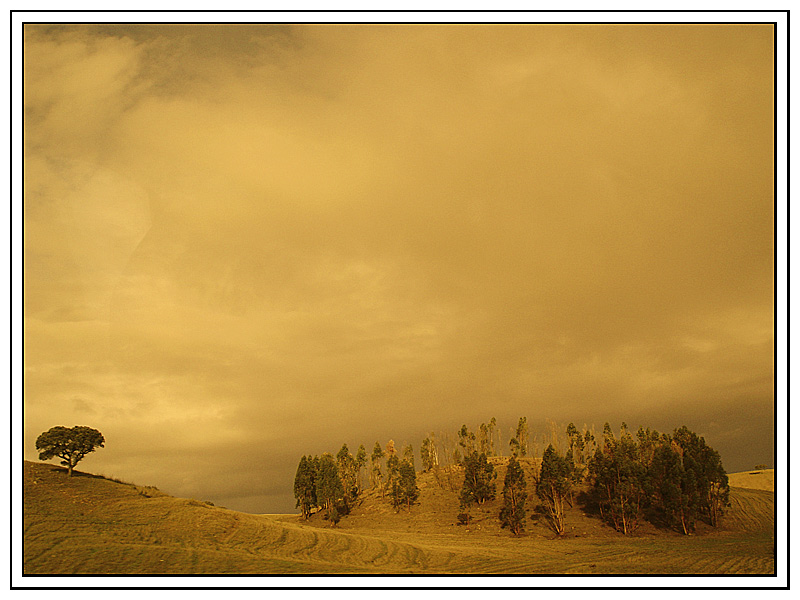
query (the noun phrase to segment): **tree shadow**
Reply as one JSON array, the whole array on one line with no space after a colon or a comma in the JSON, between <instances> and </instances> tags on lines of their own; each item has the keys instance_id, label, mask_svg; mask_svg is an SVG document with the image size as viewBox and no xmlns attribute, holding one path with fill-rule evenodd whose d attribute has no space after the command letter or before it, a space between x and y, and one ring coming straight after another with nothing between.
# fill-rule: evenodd
<instances>
[{"instance_id":1,"label":"tree shadow","mask_svg":"<svg viewBox=\"0 0 800 600\"><path fill-rule=\"evenodd\" d=\"M73 469L72 476L74 478L80 477L84 478L103 479L108 479L107 477L90 473L83 472ZM66 476L68 476L68 470L66 467L55 465L51 465L50 471L53 472L63 473Z\"/></svg>"},{"instance_id":2,"label":"tree shadow","mask_svg":"<svg viewBox=\"0 0 800 600\"><path fill-rule=\"evenodd\" d=\"M600 509L599 504L592 498L591 494L585 491L580 491L575 498L575 503L586 516L592 518L602 519L602 515Z\"/></svg>"}]
</instances>

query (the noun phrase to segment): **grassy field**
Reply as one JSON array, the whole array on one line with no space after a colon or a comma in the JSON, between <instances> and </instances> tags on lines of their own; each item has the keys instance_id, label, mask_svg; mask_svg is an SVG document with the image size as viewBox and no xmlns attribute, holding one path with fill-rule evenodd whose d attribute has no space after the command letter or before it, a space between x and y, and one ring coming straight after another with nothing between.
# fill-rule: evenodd
<instances>
[{"instance_id":1,"label":"grassy field","mask_svg":"<svg viewBox=\"0 0 800 600\"><path fill-rule=\"evenodd\" d=\"M469 527L455 525L456 492L430 474L420 475L421 501L410 511L396 512L375 494L365 493L363 502L334 529L317 514L306 523L295 515L253 515L227 510L198 500L173 498L151 488L122 483L83 473L68 479L63 469L49 464L24 462L24 574L311 574L315 573L412 574L766 574L774 573L774 493L759 489L732 488L730 512L721 529L699 528L697 535L685 536L645 524L631 537L622 536L576 507L567 513L568 534L557 540L544 523L529 518L526 534L516 538L498 525L499 500L487 504Z\"/></svg>"},{"instance_id":2,"label":"grassy field","mask_svg":"<svg viewBox=\"0 0 800 600\"><path fill-rule=\"evenodd\" d=\"M729 474L729 485L733 487L762 490L767 491L774 492L774 469L763 469Z\"/></svg>"}]
</instances>

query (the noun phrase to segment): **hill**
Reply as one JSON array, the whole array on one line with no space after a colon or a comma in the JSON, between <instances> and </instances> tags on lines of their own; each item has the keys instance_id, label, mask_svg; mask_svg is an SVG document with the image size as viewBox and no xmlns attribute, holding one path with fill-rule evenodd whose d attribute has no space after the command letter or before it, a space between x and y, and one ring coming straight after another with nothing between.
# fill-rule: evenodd
<instances>
[{"instance_id":1,"label":"hill","mask_svg":"<svg viewBox=\"0 0 800 600\"><path fill-rule=\"evenodd\" d=\"M774 492L774 469L764 469L762 470L757 470L728 474L729 482L730 487L761 490Z\"/></svg>"},{"instance_id":2,"label":"hill","mask_svg":"<svg viewBox=\"0 0 800 600\"><path fill-rule=\"evenodd\" d=\"M702 530L695 536L684 536L644 524L633 537L625 537L574 507L567 513L568 535L558 539L532 514L525 534L516 538L498 525L499 499L486 504L470 527L455 525L457 474L453 474L451 490L446 478L429 473L419 474L420 503L409 511L396 512L374 492L366 492L360 505L334 529L317 514L305 523L299 516L253 515L232 511L197 500L170 497L153 488L123 483L80 472L68 479L62 468L47 464L24 462L24 574L282 574L344 573L489 574L624 574L628 573L671 574L696 573L730 574L774 572L774 498L769 491L732 489L732 508L722 530ZM499 467L498 492L502 487L503 467Z\"/></svg>"}]
</instances>

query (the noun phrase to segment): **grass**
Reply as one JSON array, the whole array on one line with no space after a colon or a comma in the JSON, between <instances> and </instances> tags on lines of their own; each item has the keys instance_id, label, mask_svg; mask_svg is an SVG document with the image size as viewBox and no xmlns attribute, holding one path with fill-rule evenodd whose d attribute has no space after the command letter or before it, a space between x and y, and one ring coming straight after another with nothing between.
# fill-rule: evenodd
<instances>
[{"instance_id":1,"label":"grass","mask_svg":"<svg viewBox=\"0 0 800 600\"><path fill-rule=\"evenodd\" d=\"M735 487L768 491L774 492L774 469L762 469L757 470L729 474L729 486Z\"/></svg>"},{"instance_id":2,"label":"grass","mask_svg":"<svg viewBox=\"0 0 800 600\"><path fill-rule=\"evenodd\" d=\"M493 501L475 513L475 521L468 527L455 525L458 504L455 491L442 488L430 473L420 475L421 504L398 514L374 493L364 493L364 501L334 529L317 514L305 523L299 516L255 515L236 512L196 500L170 497L151 487L144 487L77 472L69 479L62 468L47 464L24 462L24 574L312 574L316 573L535 574L691 574L774 573L774 498L772 492L732 488L732 508L721 530L701 529L697 535L688 537L644 524L634 537L625 537L576 508L567 513L567 535L557 539L543 522L528 521L526 532L518 538L500 528L497 515L501 501ZM502 471L498 478L498 492L502 487Z\"/></svg>"}]
</instances>

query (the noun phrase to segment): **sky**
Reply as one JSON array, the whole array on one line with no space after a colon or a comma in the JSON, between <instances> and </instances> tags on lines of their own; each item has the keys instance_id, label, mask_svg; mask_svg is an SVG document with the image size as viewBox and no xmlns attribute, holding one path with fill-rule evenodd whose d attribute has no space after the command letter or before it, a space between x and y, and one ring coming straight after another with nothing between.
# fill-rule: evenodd
<instances>
[{"instance_id":1,"label":"sky","mask_svg":"<svg viewBox=\"0 0 800 600\"><path fill-rule=\"evenodd\" d=\"M293 479L300 456L393 441L415 446L430 432L452 432L496 418L505 435L525 415L534 436L552 423L672 430L685 424L718 450L729 473L774 463L775 313L773 29L767 25L575 25L217 25L27 25L24 45L24 459L36 461L35 438L49 427L83 425L101 430L107 443L77 467L251 513L294 512Z\"/></svg>"}]
</instances>

